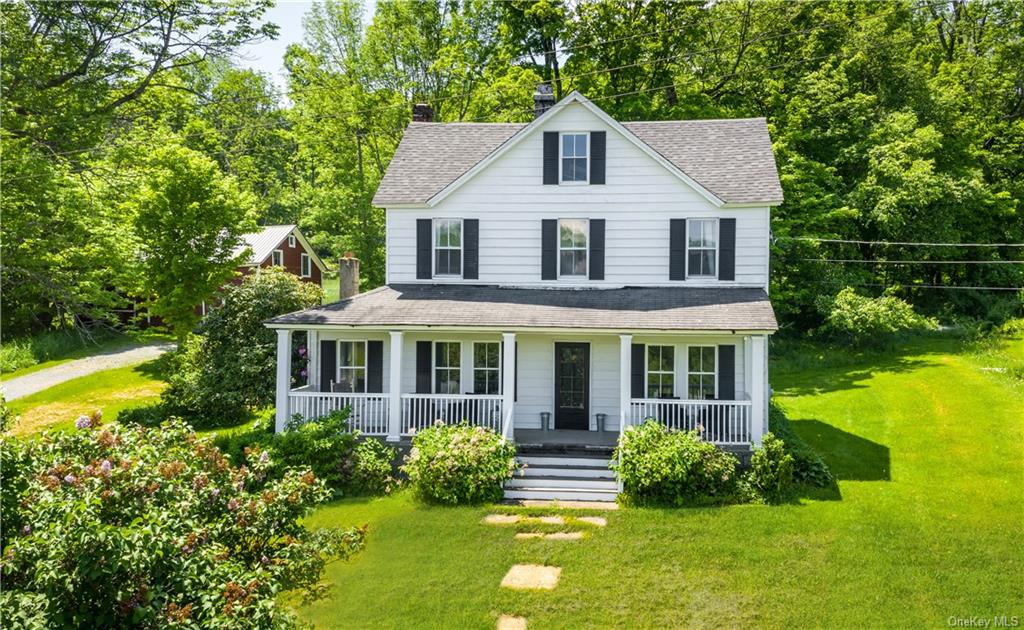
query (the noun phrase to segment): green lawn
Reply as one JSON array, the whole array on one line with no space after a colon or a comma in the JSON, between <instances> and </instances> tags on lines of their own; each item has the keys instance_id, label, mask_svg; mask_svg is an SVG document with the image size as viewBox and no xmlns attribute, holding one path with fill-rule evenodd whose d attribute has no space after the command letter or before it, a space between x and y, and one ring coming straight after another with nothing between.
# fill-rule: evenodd
<instances>
[{"instance_id":1,"label":"green lawn","mask_svg":"<svg viewBox=\"0 0 1024 630\"><path fill-rule=\"evenodd\" d=\"M953 339L924 339L887 352L805 352L772 363L772 378L778 403L787 411L796 432L821 452L839 479L837 487L791 505L672 510L626 509L609 513L607 529L588 528L586 539L576 542L513 540L512 532L522 526L484 526L479 519L496 508L439 508L419 505L406 494L383 499L342 502L322 508L309 519L315 526L370 524L367 549L349 562L330 565L327 577L333 585L327 599L299 606L300 616L322 628L493 628L499 613L527 616L530 628L641 627L946 627L950 616L1024 615L1024 457L1024 391L1010 375L980 369L1000 360L1019 361L1020 339L993 356L966 352ZM497 586L513 563L545 563L563 567L560 584L553 592L510 592Z\"/></svg>"},{"instance_id":2,"label":"green lawn","mask_svg":"<svg viewBox=\"0 0 1024 630\"><path fill-rule=\"evenodd\" d=\"M325 277L322 278L322 286L325 295L324 302L327 303L338 301L340 293L339 280L338 276L330 277Z\"/></svg>"},{"instance_id":3,"label":"green lawn","mask_svg":"<svg viewBox=\"0 0 1024 630\"><path fill-rule=\"evenodd\" d=\"M71 361L105 352L124 350L150 343L174 340L173 336L159 331L147 330L124 333L113 333L103 336L98 335L93 341L84 341L73 333L48 332L33 338L5 340L4 344L2 365L24 365L16 369L4 370L0 377L4 381L19 377Z\"/></svg>"}]
</instances>

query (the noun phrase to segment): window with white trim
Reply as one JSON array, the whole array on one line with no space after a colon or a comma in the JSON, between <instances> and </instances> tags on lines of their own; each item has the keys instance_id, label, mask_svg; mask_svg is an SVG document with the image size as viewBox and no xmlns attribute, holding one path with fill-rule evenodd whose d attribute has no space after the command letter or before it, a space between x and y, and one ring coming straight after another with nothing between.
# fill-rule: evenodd
<instances>
[{"instance_id":1,"label":"window with white trim","mask_svg":"<svg viewBox=\"0 0 1024 630\"><path fill-rule=\"evenodd\" d=\"M311 259L309 255L305 253L302 253L300 259L300 276L304 278L311 277Z\"/></svg>"},{"instance_id":2,"label":"window with white trim","mask_svg":"<svg viewBox=\"0 0 1024 630\"><path fill-rule=\"evenodd\" d=\"M367 358L366 341L339 341L337 354L338 360L338 367L336 384L331 391L349 393L361 393L366 391Z\"/></svg>"},{"instance_id":3,"label":"window with white trim","mask_svg":"<svg viewBox=\"0 0 1024 630\"><path fill-rule=\"evenodd\" d=\"M715 399L717 390L716 353L716 346L688 346L688 355L687 398L695 400Z\"/></svg>"},{"instance_id":4,"label":"window with white trim","mask_svg":"<svg viewBox=\"0 0 1024 630\"><path fill-rule=\"evenodd\" d=\"M588 273L587 264L588 240L589 222L585 219L560 219L558 224L559 230L559 277L586 277Z\"/></svg>"},{"instance_id":5,"label":"window with white trim","mask_svg":"<svg viewBox=\"0 0 1024 630\"><path fill-rule=\"evenodd\" d=\"M473 349L473 392L477 394L499 394L501 387L500 365L501 344L497 342L474 342Z\"/></svg>"},{"instance_id":6,"label":"window with white trim","mask_svg":"<svg viewBox=\"0 0 1024 630\"><path fill-rule=\"evenodd\" d=\"M271 262L273 266L284 266L283 257L283 250L277 250L273 250L272 253Z\"/></svg>"},{"instance_id":7,"label":"window with white trim","mask_svg":"<svg viewBox=\"0 0 1024 630\"><path fill-rule=\"evenodd\" d=\"M674 360L674 346L668 345L663 346L647 345L647 398L657 399L662 398L670 398L674 396L675 375Z\"/></svg>"},{"instance_id":8,"label":"window with white trim","mask_svg":"<svg viewBox=\"0 0 1024 630\"><path fill-rule=\"evenodd\" d=\"M461 277L462 273L462 219L435 219L433 223L434 235L434 276L450 276Z\"/></svg>"},{"instance_id":9,"label":"window with white trim","mask_svg":"<svg viewBox=\"0 0 1024 630\"><path fill-rule=\"evenodd\" d=\"M565 183L579 182L585 184L588 180L589 133L562 133L561 137L560 158L560 182Z\"/></svg>"},{"instance_id":10,"label":"window with white trim","mask_svg":"<svg viewBox=\"0 0 1024 630\"><path fill-rule=\"evenodd\" d=\"M296 245L296 240L295 236L292 234L288 236L288 247L293 249Z\"/></svg>"},{"instance_id":11,"label":"window with white trim","mask_svg":"<svg viewBox=\"0 0 1024 630\"><path fill-rule=\"evenodd\" d=\"M461 394L461 342L434 342L434 392L441 394Z\"/></svg>"},{"instance_id":12,"label":"window with white trim","mask_svg":"<svg viewBox=\"0 0 1024 630\"><path fill-rule=\"evenodd\" d=\"M687 224L687 278L717 278L717 259L718 223L717 219L688 219Z\"/></svg>"}]
</instances>

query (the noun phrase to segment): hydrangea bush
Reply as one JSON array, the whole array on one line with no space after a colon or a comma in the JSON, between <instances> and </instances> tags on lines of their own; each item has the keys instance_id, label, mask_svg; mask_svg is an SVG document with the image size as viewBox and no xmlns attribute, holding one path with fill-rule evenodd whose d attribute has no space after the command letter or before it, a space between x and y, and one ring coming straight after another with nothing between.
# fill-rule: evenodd
<instances>
[{"instance_id":1,"label":"hydrangea bush","mask_svg":"<svg viewBox=\"0 0 1024 630\"><path fill-rule=\"evenodd\" d=\"M516 471L515 446L493 431L485 428L463 424L447 425L439 421L435 425L417 433L413 439L413 445L402 469L407 475L418 496L427 501L448 504L468 504L501 500L503 493L503 485Z\"/></svg>"},{"instance_id":2,"label":"hydrangea bush","mask_svg":"<svg viewBox=\"0 0 1024 630\"><path fill-rule=\"evenodd\" d=\"M153 430L137 426L103 427L98 416L78 419L79 431L20 442L4 438L0 444L3 517L0 616L16 625L44 627L88 627L157 626L274 628L294 626L295 618L274 601L280 591L293 588L316 594L325 562L356 552L363 544L365 529L308 531L298 520L330 493L310 470L288 470L280 479L266 480L266 472L272 463L267 451L251 452L248 463L236 468L209 440L200 438L177 420Z\"/></svg>"}]
</instances>

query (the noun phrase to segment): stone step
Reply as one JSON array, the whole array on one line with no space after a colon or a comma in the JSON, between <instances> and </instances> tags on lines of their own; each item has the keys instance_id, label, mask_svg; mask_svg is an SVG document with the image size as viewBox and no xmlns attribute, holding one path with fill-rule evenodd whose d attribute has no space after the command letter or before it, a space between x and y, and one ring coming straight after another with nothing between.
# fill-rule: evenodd
<instances>
[{"instance_id":1,"label":"stone step","mask_svg":"<svg viewBox=\"0 0 1024 630\"><path fill-rule=\"evenodd\" d=\"M600 479L582 479L578 477L554 476L543 476L541 477L517 477L506 482L505 488L545 487L552 488L563 488L585 490L598 490L616 493L617 485L614 480Z\"/></svg>"},{"instance_id":2,"label":"stone step","mask_svg":"<svg viewBox=\"0 0 1024 630\"><path fill-rule=\"evenodd\" d=\"M532 500L585 501L602 502L614 502L618 493L614 491L604 491L537 486L505 489L505 498L509 499Z\"/></svg>"},{"instance_id":3,"label":"stone step","mask_svg":"<svg viewBox=\"0 0 1024 630\"><path fill-rule=\"evenodd\" d=\"M518 471L516 476L525 477L555 477L564 476L582 478L614 479L614 472L606 468L597 468L554 465L540 465L538 466L529 466Z\"/></svg>"},{"instance_id":4,"label":"stone step","mask_svg":"<svg viewBox=\"0 0 1024 630\"><path fill-rule=\"evenodd\" d=\"M519 456L519 460L529 466L557 466L607 469L610 462L608 458L594 457L560 456L540 456L528 455L526 456Z\"/></svg>"}]
</instances>

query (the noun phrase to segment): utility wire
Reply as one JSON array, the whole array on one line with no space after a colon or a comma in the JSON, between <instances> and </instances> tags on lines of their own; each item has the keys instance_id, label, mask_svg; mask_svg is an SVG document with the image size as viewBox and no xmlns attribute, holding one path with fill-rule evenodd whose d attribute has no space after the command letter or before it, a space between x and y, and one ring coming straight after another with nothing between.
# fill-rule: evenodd
<instances>
[{"instance_id":1,"label":"utility wire","mask_svg":"<svg viewBox=\"0 0 1024 630\"><path fill-rule=\"evenodd\" d=\"M930 265L935 264L1024 264L1024 260L930 260L875 260L853 259L830 259L808 258L799 258L793 260L808 262L851 263L880 264L926 264Z\"/></svg>"},{"instance_id":2,"label":"utility wire","mask_svg":"<svg viewBox=\"0 0 1024 630\"><path fill-rule=\"evenodd\" d=\"M1024 291L1024 287L981 286L943 285L917 284L886 284L876 283L852 284L841 282L832 282L820 281L819 284L830 284L838 286L863 287L888 288L893 287L920 289L968 290L1014 291Z\"/></svg>"},{"instance_id":3,"label":"utility wire","mask_svg":"<svg viewBox=\"0 0 1024 630\"><path fill-rule=\"evenodd\" d=\"M775 240L786 241L800 241L830 243L858 244L888 246L923 246L946 247L1024 247L1024 243L968 243L914 242L878 241L856 240L830 239L812 237L775 237Z\"/></svg>"}]
</instances>

